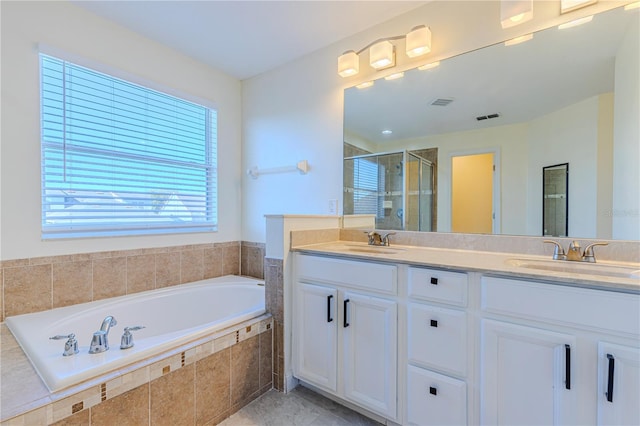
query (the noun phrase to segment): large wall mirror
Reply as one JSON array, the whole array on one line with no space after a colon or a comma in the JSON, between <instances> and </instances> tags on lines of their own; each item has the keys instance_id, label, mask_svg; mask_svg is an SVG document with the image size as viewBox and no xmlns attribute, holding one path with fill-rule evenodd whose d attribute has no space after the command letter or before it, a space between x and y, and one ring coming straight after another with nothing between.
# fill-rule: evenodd
<instances>
[{"instance_id":1,"label":"large wall mirror","mask_svg":"<svg viewBox=\"0 0 640 426\"><path fill-rule=\"evenodd\" d=\"M439 66L428 70L410 69L398 80L376 80L372 87L346 89L344 95L345 189L344 214L375 213L381 228L410 229L412 205L389 197L410 190L408 160L415 152L431 166L432 181L423 177L424 186L417 190L427 195L421 221L431 227L413 230L455 232L458 220L474 222L481 209L474 207L454 208L454 166L459 160L481 155L490 156L489 173L472 171L470 166L457 167L470 176L460 182L482 181L481 175L488 175L488 195L479 197L490 201L485 214L490 216L483 229L469 232L541 236L543 227L543 167L570 162L571 170L568 228L570 238L615 238L613 189L620 177L615 177L614 150L625 144L638 144L638 119L621 113L629 104L638 111L638 12L617 8L596 15L590 23L564 30L555 27L536 32L531 40L515 45L496 44L441 61ZM393 161L382 162L381 154L397 154ZM638 239L634 232L616 237L620 239ZM371 180L368 184L355 182L367 173ZM630 192L640 193L639 181L630 186ZM399 176L406 176L404 185L392 183ZM621 160L638 163L638 158L625 159Z\"/></svg>"}]
</instances>

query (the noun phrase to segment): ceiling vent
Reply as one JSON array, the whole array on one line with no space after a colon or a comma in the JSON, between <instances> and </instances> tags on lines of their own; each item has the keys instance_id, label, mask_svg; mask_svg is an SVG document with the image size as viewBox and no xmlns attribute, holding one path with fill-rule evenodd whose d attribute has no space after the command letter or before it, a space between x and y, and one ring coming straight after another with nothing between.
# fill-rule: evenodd
<instances>
[{"instance_id":1,"label":"ceiling vent","mask_svg":"<svg viewBox=\"0 0 640 426\"><path fill-rule=\"evenodd\" d=\"M453 102L453 99L443 98L437 98L430 103L430 105L437 106L446 106Z\"/></svg>"},{"instance_id":2,"label":"ceiling vent","mask_svg":"<svg viewBox=\"0 0 640 426\"><path fill-rule=\"evenodd\" d=\"M501 114L496 113L492 114L481 116L476 117L477 122L478 121L481 121L500 117L500 115Z\"/></svg>"}]
</instances>

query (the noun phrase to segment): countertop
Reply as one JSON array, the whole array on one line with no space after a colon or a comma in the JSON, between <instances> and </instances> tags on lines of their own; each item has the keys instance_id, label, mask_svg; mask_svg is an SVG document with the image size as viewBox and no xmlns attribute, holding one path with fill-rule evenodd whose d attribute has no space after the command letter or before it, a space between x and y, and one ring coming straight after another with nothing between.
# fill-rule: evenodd
<instances>
[{"instance_id":1,"label":"countertop","mask_svg":"<svg viewBox=\"0 0 640 426\"><path fill-rule=\"evenodd\" d=\"M476 251L472 250L448 249L400 245L382 246L370 246L365 243L349 241L333 241L329 242L292 247L292 251L309 254L338 256L347 259L403 264L451 270L477 272L494 275L536 280L581 287L640 294L640 263L609 262L605 261L595 263L555 260L544 256Z\"/></svg>"}]
</instances>

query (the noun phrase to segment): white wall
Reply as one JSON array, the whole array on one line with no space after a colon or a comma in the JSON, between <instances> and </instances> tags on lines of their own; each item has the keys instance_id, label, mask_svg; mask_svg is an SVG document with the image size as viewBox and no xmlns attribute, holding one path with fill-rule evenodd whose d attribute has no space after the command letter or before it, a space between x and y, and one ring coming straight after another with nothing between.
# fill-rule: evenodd
<instances>
[{"instance_id":1,"label":"white wall","mask_svg":"<svg viewBox=\"0 0 640 426\"><path fill-rule=\"evenodd\" d=\"M1 20L2 123L0 176L1 185L0 260L94 251L113 250L239 240L241 233L241 83L236 79L195 61L162 45L95 16L68 2L3 2ZM178 235L87 239L42 242L40 238L40 150L39 127L39 66L37 45L41 43L62 50L90 64L99 65L157 89L195 99L203 99L217 107L219 116L219 231L215 233L183 234Z\"/></svg>"},{"instance_id":2,"label":"white wall","mask_svg":"<svg viewBox=\"0 0 640 426\"><path fill-rule=\"evenodd\" d=\"M596 238L598 206L598 153L599 133L598 129L600 110L600 97L593 97L534 120L530 123L528 165L530 178L528 182L528 210L538 213L529 215L527 234L532 235L540 235L542 228L542 168L563 163L569 163L569 230L569 235L590 238ZM611 236L597 236L599 238L606 238Z\"/></svg>"},{"instance_id":3,"label":"white wall","mask_svg":"<svg viewBox=\"0 0 640 426\"><path fill-rule=\"evenodd\" d=\"M329 199L342 199L343 90L356 84L425 63L442 59L583 16L618 6L623 2L599 2L589 7L560 16L557 2L535 2L534 20L503 31L499 24L500 1L436 1L318 51L270 72L243 82L243 168L280 166L294 164L301 159L308 159L312 169L307 176L288 174L264 176L257 180L243 178L243 240L265 241L264 215L283 213L310 214L327 214ZM346 79L339 77L336 71L337 57L348 49L357 50L379 38L404 34L417 25L430 26L433 36L432 53L421 58L410 59L398 54L396 68L375 73L363 66L359 75ZM511 232L510 225L503 227L504 232Z\"/></svg>"},{"instance_id":4,"label":"white wall","mask_svg":"<svg viewBox=\"0 0 640 426\"><path fill-rule=\"evenodd\" d=\"M640 239L640 194L637 189L640 184L640 111L639 98L640 88L638 76L640 73L639 52L640 33L637 19L634 26L630 27L616 57L615 68L614 147L614 176L613 199L613 237L617 239L634 240Z\"/></svg>"}]
</instances>

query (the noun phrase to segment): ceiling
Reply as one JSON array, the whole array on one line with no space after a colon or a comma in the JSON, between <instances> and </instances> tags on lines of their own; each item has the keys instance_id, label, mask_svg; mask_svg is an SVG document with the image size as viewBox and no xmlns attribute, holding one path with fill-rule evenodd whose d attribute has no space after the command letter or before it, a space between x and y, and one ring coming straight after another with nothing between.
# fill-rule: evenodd
<instances>
[{"instance_id":1,"label":"ceiling","mask_svg":"<svg viewBox=\"0 0 640 426\"><path fill-rule=\"evenodd\" d=\"M306 1L302 0L282 1L216 1L159 1L145 0L123 1L92 1L70 0L76 5L144 36L155 40L241 80L249 78L268 71L423 5L427 1Z\"/></svg>"},{"instance_id":2,"label":"ceiling","mask_svg":"<svg viewBox=\"0 0 640 426\"><path fill-rule=\"evenodd\" d=\"M351 88L345 91L345 131L354 136L379 144L428 136L526 122L596 95L614 91L615 56L628 27L634 19L637 24L639 14L618 9L595 15L592 22L570 29L560 30L555 27L536 33L531 41L508 47L501 43L442 61L440 66L431 70L415 70L405 73L404 78L390 81L377 80L374 86L366 89ZM453 99L447 106L432 106L435 99ZM499 118L478 121L476 117L499 113ZM392 134L383 134L382 130L391 130Z\"/></svg>"}]
</instances>

